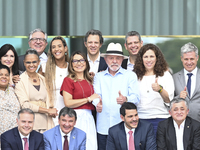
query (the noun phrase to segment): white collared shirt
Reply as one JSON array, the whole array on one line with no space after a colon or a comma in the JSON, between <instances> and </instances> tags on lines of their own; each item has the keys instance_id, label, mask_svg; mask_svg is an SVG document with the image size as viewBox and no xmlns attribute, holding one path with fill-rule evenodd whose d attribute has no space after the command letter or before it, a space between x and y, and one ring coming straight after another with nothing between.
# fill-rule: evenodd
<instances>
[{"instance_id":1,"label":"white collared shirt","mask_svg":"<svg viewBox=\"0 0 200 150\"><path fill-rule=\"evenodd\" d=\"M68 143L69 145L70 141L71 131L67 134L63 133L60 127L59 127L61 135L62 143L62 147L64 147L64 143L65 139L64 136L67 135Z\"/></svg>"},{"instance_id":2,"label":"white collared shirt","mask_svg":"<svg viewBox=\"0 0 200 150\"><path fill-rule=\"evenodd\" d=\"M130 61L130 57L129 56L127 63L127 70L133 71L134 67L134 63L133 65Z\"/></svg>"},{"instance_id":3,"label":"white collared shirt","mask_svg":"<svg viewBox=\"0 0 200 150\"><path fill-rule=\"evenodd\" d=\"M124 122L124 126L127 140L127 146L129 150L129 137L130 137L128 132L131 130L127 128ZM135 128L131 129L132 132L133 130L132 136L133 134L133 139L134 137ZM134 142L134 141L133 140L133 142Z\"/></svg>"},{"instance_id":4,"label":"white collared shirt","mask_svg":"<svg viewBox=\"0 0 200 150\"><path fill-rule=\"evenodd\" d=\"M98 57L93 63L92 59L91 61L88 54L87 57L89 63L90 67L89 73L90 72L94 72L96 74L98 71L100 60L100 52L98 56Z\"/></svg>"},{"instance_id":5,"label":"white collared shirt","mask_svg":"<svg viewBox=\"0 0 200 150\"><path fill-rule=\"evenodd\" d=\"M39 57L40 59L40 64L46 63L48 58L46 54L45 53L44 51Z\"/></svg>"},{"instance_id":6,"label":"white collared shirt","mask_svg":"<svg viewBox=\"0 0 200 150\"><path fill-rule=\"evenodd\" d=\"M177 123L173 120L174 125L176 134L176 140L177 146L177 150L184 150L183 141L183 135L185 123L185 120L181 123L180 128L178 127Z\"/></svg>"},{"instance_id":7,"label":"white collared shirt","mask_svg":"<svg viewBox=\"0 0 200 150\"><path fill-rule=\"evenodd\" d=\"M23 150L24 150L24 146L25 142L24 142L23 138L27 138L28 146L29 144L29 138L30 134L29 134L26 136L22 135L18 129L19 133L19 134L21 138Z\"/></svg>"},{"instance_id":8,"label":"white collared shirt","mask_svg":"<svg viewBox=\"0 0 200 150\"><path fill-rule=\"evenodd\" d=\"M193 94L196 86L196 81L197 67L191 72L188 72L185 68L184 70L185 82L186 84L185 85L187 86L188 77L187 73L192 73L193 75L191 77L191 85L190 98Z\"/></svg>"}]
</instances>

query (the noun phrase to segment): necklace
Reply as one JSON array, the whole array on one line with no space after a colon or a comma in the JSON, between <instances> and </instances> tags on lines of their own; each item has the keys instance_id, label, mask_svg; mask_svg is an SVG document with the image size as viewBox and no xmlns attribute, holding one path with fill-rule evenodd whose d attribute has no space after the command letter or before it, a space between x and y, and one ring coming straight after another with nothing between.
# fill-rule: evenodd
<instances>
[{"instance_id":1,"label":"necklace","mask_svg":"<svg viewBox=\"0 0 200 150\"><path fill-rule=\"evenodd\" d=\"M83 98L86 98L84 90L80 82L78 81L79 84L82 90L83 94ZM90 91L91 95L90 96L92 95L92 89L89 83L88 82L89 81L85 81L88 83L89 88L90 86Z\"/></svg>"}]
</instances>

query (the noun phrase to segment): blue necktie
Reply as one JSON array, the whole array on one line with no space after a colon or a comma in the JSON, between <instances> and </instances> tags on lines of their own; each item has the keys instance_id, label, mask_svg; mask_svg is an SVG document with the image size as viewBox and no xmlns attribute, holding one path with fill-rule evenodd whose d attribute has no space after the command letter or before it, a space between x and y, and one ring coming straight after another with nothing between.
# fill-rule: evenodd
<instances>
[{"instance_id":1,"label":"blue necktie","mask_svg":"<svg viewBox=\"0 0 200 150\"><path fill-rule=\"evenodd\" d=\"M191 88L191 76L194 74L190 73L187 73L188 77L187 86L188 93L190 98Z\"/></svg>"}]
</instances>

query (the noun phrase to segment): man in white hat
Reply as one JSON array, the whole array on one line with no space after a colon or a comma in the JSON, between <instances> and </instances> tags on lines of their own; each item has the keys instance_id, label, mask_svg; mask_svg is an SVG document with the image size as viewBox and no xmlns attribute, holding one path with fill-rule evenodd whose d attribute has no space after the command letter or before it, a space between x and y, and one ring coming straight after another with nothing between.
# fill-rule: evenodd
<instances>
[{"instance_id":1,"label":"man in white hat","mask_svg":"<svg viewBox=\"0 0 200 150\"><path fill-rule=\"evenodd\" d=\"M107 50L105 54L101 54L101 55L105 60L108 66L108 67L105 71L97 73L94 78L94 87L95 93L99 94L101 98L101 100L94 99L93 103L96 107L97 111L97 132L98 146L98 150L105 150L106 148L106 142L108 134L108 129L112 126L121 122L120 115L119 111L121 106L124 102L131 102L137 105L139 102L139 90L138 86L137 77L135 73L131 71L126 70L121 67L121 64L124 58L128 58L127 57L123 55L122 47L119 43L113 44L115 43L110 43L107 48Z\"/></svg>"}]
</instances>

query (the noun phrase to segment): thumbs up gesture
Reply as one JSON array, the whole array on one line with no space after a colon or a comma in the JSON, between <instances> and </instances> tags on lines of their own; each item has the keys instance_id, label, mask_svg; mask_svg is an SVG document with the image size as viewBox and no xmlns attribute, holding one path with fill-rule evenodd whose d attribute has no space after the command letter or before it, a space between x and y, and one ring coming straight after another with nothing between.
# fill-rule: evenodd
<instances>
[{"instance_id":1,"label":"thumbs up gesture","mask_svg":"<svg viewBox=\"0 0 200 150\"><path fill-rule=\"evenodd\" d=\"M156 78L155 81L156 82L152 84L152 87L153 91L158 92L160 89L160 87L158 83L158 78Z\"/></svg>"},{"instance_id":2,"label":"thumbs up gesture","mask_svg":"<svg viewBox=\"0 0 200 150\"><path fill-rule=\"evenodd\" d=\"M117 97L116 101L117 99L117 104L123 105L122 104L127 101L127 98L121 94L121 91L118 92L119 96L120 97Z\"/></svg>"},{"instance_id":3,"label":"thumbs up gesture","mask_svg":"<svg viewBox=\"0 0 200 150\"><path fill-rule=\"evenodd\" d=\"M96 111L100 113L102 112L102 99L100 97L100 100L96 107Z\"/></svg>"},{"instance_id":4,"label":"thumbs up gesture","mask_svg":"<svg viewBox=\"0 0 200 150\"><path fill-rule=\"evenodd\" d=\"M185 99L187 95L187 87L185 86L183 91L180 92L180 98L181 98Z\"/></svg>"}]
</instances>

